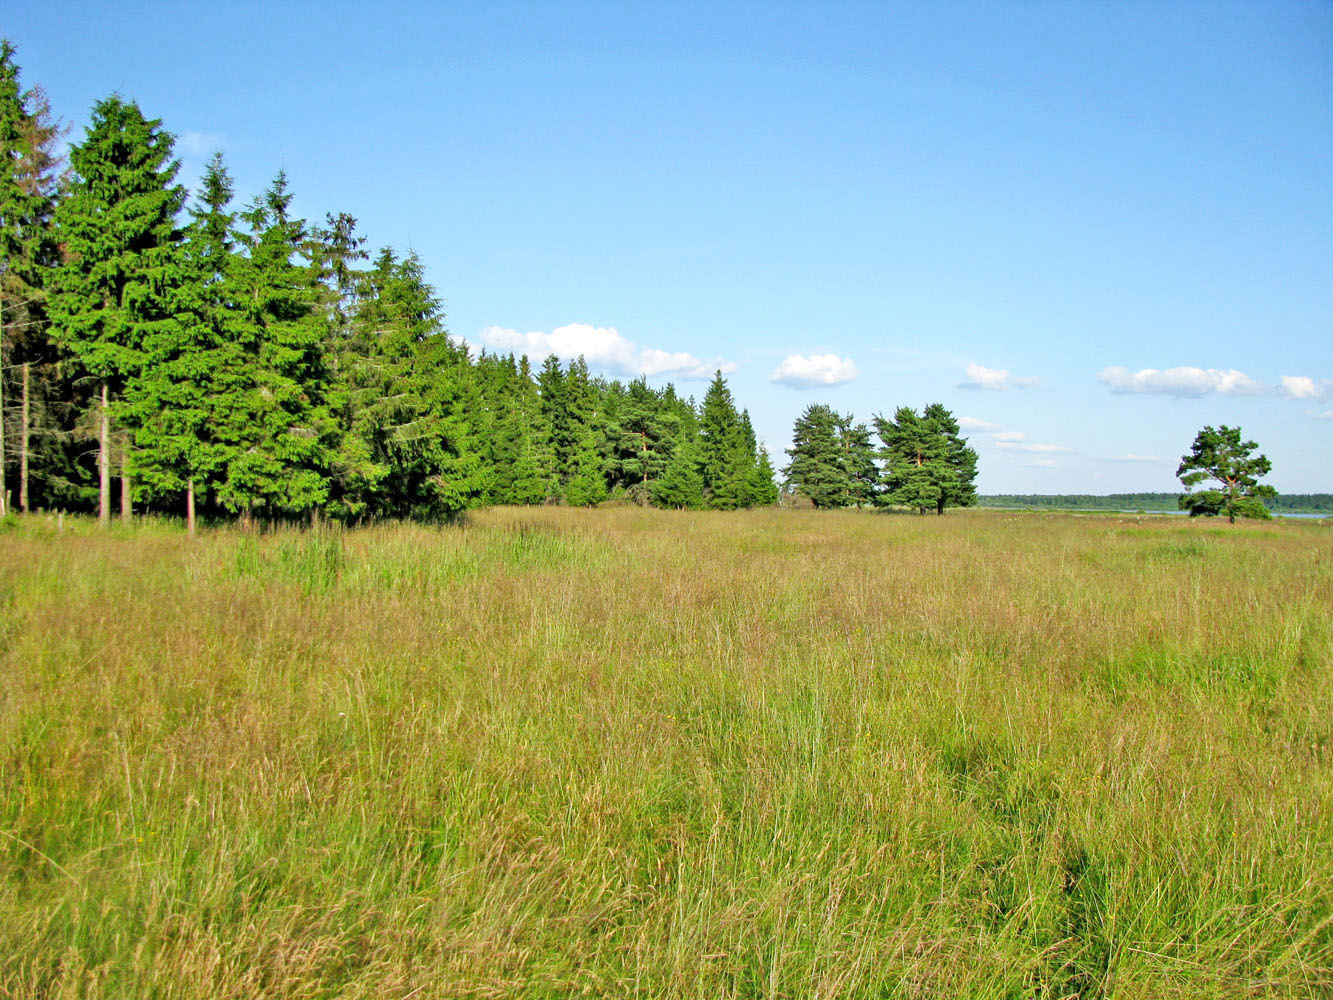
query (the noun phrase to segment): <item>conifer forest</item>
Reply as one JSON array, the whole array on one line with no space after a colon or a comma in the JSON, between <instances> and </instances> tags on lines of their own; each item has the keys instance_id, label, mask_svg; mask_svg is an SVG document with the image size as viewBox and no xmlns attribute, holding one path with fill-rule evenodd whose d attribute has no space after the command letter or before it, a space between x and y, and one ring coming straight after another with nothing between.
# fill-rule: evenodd
<instances>
[{"instance_id":1,"label":"conifer forest","mask_svg":"<svg viewBox=\"0 0 1333 1000\"><path fill-rule=\"evenodd\" d=\"M563 364L553 355L535 372L525 357L472 354L447 334L439 299L415 253L369 248L351 216L331 213L319 225L292 217L289 183L280 171L263 193L239 206L222 155L215 154L193 196L178 183L172 133L132 102L113 95L95 105L85 135L70 145L67 164L57 153L62 131L39 89L23 89L12 45L0 51L0 260L5 478L15 509L96 509L105 521L115 508L218 518L302 519L315 515L355 522L384 517L442 520L479 505L558 502L590 506L614 496L661 507L734 509L777 502L773 467L719 371L701 403L638 378L626 384L592 375L581 358Z\"/></svg>"}]
</instances>

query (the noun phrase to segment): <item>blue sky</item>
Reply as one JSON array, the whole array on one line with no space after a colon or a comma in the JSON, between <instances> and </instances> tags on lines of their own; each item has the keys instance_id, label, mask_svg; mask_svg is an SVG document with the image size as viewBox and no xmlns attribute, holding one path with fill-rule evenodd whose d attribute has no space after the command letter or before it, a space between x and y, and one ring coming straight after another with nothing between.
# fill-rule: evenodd
<instances>
[{"instance_id":1,"label":"blue sky","mask_svg":"<svg viewBox=\"0 0 1333 1000\"><path fill-rule=\"evenodd\" d=\"M642 371L699 397L718 366L780 465L797 415L815 401L862 418L939 400L962 418L979 453L982 492L1110 492L1176 489L1176 463L1203 424L1239 424L1273 461L1272 483L1285 492L1333 491L1333 5L1325 3L493 4L34 3L9 3L0 28L16 45L25 83L42 85L78 140L93 102L117 90L176 134L186 181L220 147L246 201L284 168L303 216L349 211L372 244L415 248L445 302L450 332L476 346L586 354L593 368L622 379Z\"/></svg>"}]
</instances>

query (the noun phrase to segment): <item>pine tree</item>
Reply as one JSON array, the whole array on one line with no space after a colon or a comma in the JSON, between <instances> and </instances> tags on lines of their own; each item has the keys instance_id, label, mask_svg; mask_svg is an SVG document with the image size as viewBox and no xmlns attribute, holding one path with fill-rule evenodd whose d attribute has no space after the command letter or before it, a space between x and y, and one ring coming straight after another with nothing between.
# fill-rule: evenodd
<instances>
[{"instance_id":1,"label":"pine tree","mask_svg":"<svg viewBox=\"0 0 1333 1000\"><path fill-rule=\"evenodd\" d=\"M940 404L930 404L920 416L910 407L899 407L891 422L877 415L875 422L883 447L879 454L886 464L883 479L886 489L881 502L915 509L922 513L933 508L941 516L947 506L967 506L975 503L976 454L959 435L959 426L949 411Z\"/></svg>"},{"instance_id":2,"label":"pine tree","mask_svg":"<svg viewBox=\"0 0 1333 1000\"><path fill-rule=\"evenodd\" d=\"M853 417L849 415L839 421L839 440L844 454L843 463L847 473L849 485L849 501L854 505L868 505L875 501L879 485L879 471L876 461L876 453L870 437L870 432L865 424L852 424Z\"/></svg>"},{"instance_id":3,"label":"pine tree","mask_svg":"<svg viewBox=\"0 0 1333 1000\"><path fill-rule=\"evenodd\" d=\"M941 494L936 509L937 515L942 515L946 506L968 507L976 505L977 495L974 481L977 474L977 454L961 436L959 423L942 404L935 403L927 406L923 412L924 418L929 421L943 440L943 460L948 472L943 479Z\"/></svg>"},{"instance_id":4,"label":"pine tree","mask_svg":"<svg viewBox=\"0 0 1333 1000\"><path fill-rule=\"evenodd\" d=\"M1210 424L1197 433L1189 454L1183 456L1176 474L1187 490L1180 498L1180 507L1192 516L1226 514L1233 525L1237 517L1267 519L1272 517L1263 501L1277 497L1277 491L1271 486L1258 484L1258 479L1271 472L1271 462L1262 454L1255 457L1256 441L1243 441L1241 428L1222 425L1215 429ZM1198 493L1191 492L1196 485L1209 480L1218 483L1219 487Z\"/></svg>"},{"instance_id":5,"label":"pine tree","mask_svg":"<svg viewBox=\"0 0 1333 1000\"><path fill-rule=\"evenodd\" d=\"M184 188L174 183L178 165L172 158L173 136L162 129L160 120L145 119L137 104L112 96L95 105L85 139L69 151L74 177L69 193L59 204L55 214L57 235L64 248L64 263L53 273L49 300L54 336L77 357L81 369L98 381L99 521L104 526L109 522L112 406L142 367L144 340L174 321L170 309L175 272L175 247L181 237L176 220L185 198ZM129 516L128 455L122 463L122 516Z\"/></svg>"},{"instance_id":6,"label":"pine tree","mask_svg":"<svg viewBox=\"0 0 1333 1000\"><path fill-rule=\"evenodd\" d=\"M851 482L846 466L846 455L840 436L841 417L825 404L811 404L796 421L793 433L793 447L786 452L792 459L784 471L787 484L807 496L817 508L843 507L852 502Z\"/></svg>"},{"instance_id":7,"label":"pine tree","mask_svg":"<svg viewBox=\"0 0 1333 1000\"><path fill-rule=\"evenodd\" d=\"M632 489L661 477L666 466L671 442L663 415L662 401L642 377L632 381L619 398L615 420L608 419L609 470L612 484Z\"/></svg>"}]
</instances>

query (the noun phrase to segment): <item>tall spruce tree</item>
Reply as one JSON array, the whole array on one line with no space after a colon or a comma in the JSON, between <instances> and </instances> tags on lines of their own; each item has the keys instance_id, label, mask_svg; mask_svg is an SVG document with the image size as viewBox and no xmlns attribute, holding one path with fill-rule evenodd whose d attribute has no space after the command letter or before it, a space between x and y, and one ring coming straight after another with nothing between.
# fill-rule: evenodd
<instances>
[{"instance_id":1,"label":"tall spruce tree","mask_svg":"<svg viewBox=\"0 0 1333 1000\"><path fill-rule=\"evenodd\" d=\"M779 491L774 470L766 448L758 447L756 460L748 477L746 493L746 506L774 506L779 500Z\"/></svg>"},{"instance_id":2,"label":"tall spruce tree","mask_svg":"<svg viewBox=\"0 0 1333 1000\"><path fill-rule=\"evenodd\" d=\"M182 237L176 221L186 196L183 187L174 183L179 164L172 157L173 137L162 128L160 120L145 118L137 104L114 95L96 104L84 140L69 150L74 179L55 212L56 232L64 250L64 263L53 272L49 305L54 335L77 359L83 371L96 380L98 388L98 522L109 523L113 406L142 367L144 340L173 322L171 289L178 283L176 246ZM122 517L130 510L129 455L122 453Z\"/></svg>"},{"instance_id":3,"label":"tall spruce tree","mask_svg":"<svg viewBox=\"0 0 1333 1000\"><path fill-rule=\"evenodd\" d=\"M720 370L715 375L703 400L699 420L700 446L705 495L711 508L732 509L746 504L747 486L755 457L753 435L742 423L731 392Z\"/></svg>"},{"instance_id":4,"label":"tall spruce tree","mask_svg":"<svg viewBox=\"0 0 1333 1000\"><path fill-rule=\"evenodd\" d=\"M38 88L22 89L14 49L8 40L0 40L0 517L9 510L9 465L17 466L17 503L20 509L28 510L30 476L34 466L31 453L35 419L49 415L48 393L56 356L46 338L45 288L47 273L60 259L51 224L62 175L63 160L56 147L65 130L53 119L47 98ZM40 428L49 435L51 421L39 419ZM51 457L44 448L40 463L49 466Z\"/></svg>"},{"instance_id":5,"label":"tall spruce tree","mask_svg":"<svg viewBox=\"0 0 1333 1000\"><path fill-rule=\"evenodd\" d=\"M506 502L518 504L541 503L556 495L558 488L550 440L551 433L542 413L541 402L527 356L519 356L517 363L517 377L514 385L515 393L511 406L521 430L516 458Z\"/></svg>"},{"instance_id":6,"label":"tall spruce tree","mask_svg":"<svg viewBox=\"0 0 1333 1000\"><path fill-rule=\"evenodd\" d=\"M225 476L218 489L219 500L230 510L241 512L247 520L255 512L286 516L315 512L328 496L328 468L335 427L326 408L327 379L323 359L325 321L317 310L316 276L299 256L307 239L303 221L292 218L285 174L280 172L270 187L240 214L245 226L238 235L245 252L234 263L234 290L239 313L238 328L246 348L246 367L238 373L247 384L218 430L228 446Z\"/></svg>"},{"instance_id":7,"label":"tall spruce tree","mask_svg":"<svg viewBox=\"0 0 1333 1000\"><path fill-rule=\"evenodd\" d=\"M178 257L179 280L173 288L173 322L157 325L144 339L142 372L126 386L126 410L134 427L136 463L142 493L151 498L175 498L183 493L187 530L195 532L197 496L216 490L221 469L236 458L215 430L228 425L227 415L246 410L242 397L251 382L250 364L241 350L240 319L234 304L235 216L229 209L234 187L219 153L207 166Z\"/></svg>"}]
</instances>

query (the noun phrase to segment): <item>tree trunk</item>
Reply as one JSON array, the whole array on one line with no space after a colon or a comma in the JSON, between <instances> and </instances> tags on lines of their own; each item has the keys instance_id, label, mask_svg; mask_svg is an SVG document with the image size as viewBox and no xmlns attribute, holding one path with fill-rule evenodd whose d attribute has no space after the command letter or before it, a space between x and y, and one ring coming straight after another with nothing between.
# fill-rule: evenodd
<instances>
[{"instance_id":1,"label":"tree trunk","mask_svg":"<svg viewBox=\"0 0 1333 1000\"><path fill-rule=\"evenodd\" d=\"M110 525L110 472L108 404L108 388L105 382L101 386L98 465L99 477L99 500L98 515L99 527L105 529Z\"/></svg>"},{"instance_id":2,"label":"tree trunk","mask_svg":"<svg viewBox=\"0 0 1333 1000\"><path fill-rule=\"evenodd\" d=\"M194 478L190 477L187 482L187 533L191 538L196 534L196 527L195 492Z\"/></svg>"},{"instance_id":3,"label":"tree trunk","mask_svg":"<svg viewBox=\"0 0 1333 1000\"><path fill-rule=\"evenodd\" d=\"M5 437L3 384L4 380L4 360L3 347L4 327L3 302L0 302L0 517L4 517L7 512L8 496L5 478Z\"/></svg>"},{"instance_id":4,"label":"tree trunk","mask_svg":"<svg viewBox=\"0 0 1333 1000\"><path fill-rule=\"evenodd\" d=\"M25 362L22 368L20 454L19 507L24 513L28 512L29 447L30 441L30 364Z\"/></svg>"},{"instance_id":5,"label":"tree trunk","mask_svg":"<svg viewBox=\"0 0 1333 1000\"><path fill-rule=\"evenodd\" d=\"M121 463L121 519L125 524L130 521L132 513L130 472L129 468L128 441L122 446Z\"/></svg>"}]
</instances>

